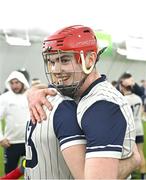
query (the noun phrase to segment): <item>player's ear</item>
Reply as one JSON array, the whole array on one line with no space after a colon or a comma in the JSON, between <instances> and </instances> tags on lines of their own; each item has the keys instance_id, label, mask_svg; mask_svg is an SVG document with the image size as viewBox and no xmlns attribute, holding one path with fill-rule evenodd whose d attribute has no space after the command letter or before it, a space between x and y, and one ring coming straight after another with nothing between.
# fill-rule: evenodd
<instances>
[{"instance_id":1,"label":"player's ear","mask_svg":"<svg viewBox=\"0 0 146 180\"><path fill-rule=\"evenodd\" d=\"M94 66L94 65L96 61L96 53L95 52L91 52L87 54L86 59L86 68L89 69L93 66Z\"/></svg>"}]
</instances>

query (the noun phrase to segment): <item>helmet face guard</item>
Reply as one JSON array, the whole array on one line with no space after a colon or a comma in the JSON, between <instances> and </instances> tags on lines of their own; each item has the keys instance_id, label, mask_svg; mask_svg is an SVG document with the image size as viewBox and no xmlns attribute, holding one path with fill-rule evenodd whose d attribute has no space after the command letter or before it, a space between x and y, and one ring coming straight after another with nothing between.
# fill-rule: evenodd
<instances>
[{"instance_id":1,"label":"helmet face guard","mask_svg":"<svg viewBox=\"0 0 146 180\"><path fill-rule=\"evenodd\" d=\"M76 63L80 61L80 56L78 53L78 52L65 51L58 50L58 51L52 53L52 52L42 53L45 64L45 70L47 78L50 84L52 85L62 93L62 94L73 98L75 95L81 83L85 76L84 72L83 74L81 63Z\"/></svg>"}]
</instances>

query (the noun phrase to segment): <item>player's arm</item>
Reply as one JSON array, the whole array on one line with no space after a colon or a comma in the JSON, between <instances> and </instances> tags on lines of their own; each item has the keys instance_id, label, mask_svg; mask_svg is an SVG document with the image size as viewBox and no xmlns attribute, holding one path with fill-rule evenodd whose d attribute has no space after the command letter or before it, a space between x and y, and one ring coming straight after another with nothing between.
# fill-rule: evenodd
<instances>
[{"instance_id":1,"label":"player's arm","mask_svg":"<svg viewBox=\"0 0 146 180\"><path fill-rule=\"evenodd\" d=\"M81 145L77 145L71 146L63 150L62 153L65 161L72 174L75 179L84 179L84 173L85 157L85 145L83 144Z\"/></svg>"},{"instance_id":2,"label":"player's arm","mask_svg":"<svg viewBox=\"0 0 146 180\"><path fill-rule=\"evenodd\" d=\"M85 156L86 142L85 137L77 122L76 113L76 108L77 106L75 102L73 101L65 101L60 104L55 112L54 117L54 131L58 139L60 144L60 148L63 155L64 159L72 174L75 179L83 179L84 177L84 172Z\"/></svg>"},{"instance_id":3,"label":"player's arm","mask_svg":"<svg viewBox=\"0 0 146 180\"><path fill-rule=\"evenodd\" d=\"M124 179L129 176L129 174L139 167L141 160L140 155L137 148L136 143L133 149L133 152L132 156L127 159L123 160L120 160L118 171L118 179Z\"/></svg>"},{"instance_id":4,"label":"player's arm","mask_svg":"<svg viewBox=\"0 0 146 180\"><path fill-rule=\"evenodd\" d=\"M116 159L109 158L107 161L107 158L93 159L92 160L90 159L86 161L86 166L84 171L85 161L85 145L75 145L77 146L72 146L63 150L62 152L65 160L74 178L79 179L83 179L84 177L84 173L85 172L85 176L85 177L90 176L90 178L95 178L92 176L96 174L99 178L99 175L106 178L105 176L109 177L113 176L118 176L118 179L124 179L128 177L131 172L132 172L139 166L140 162L140 156L137 149L136 144L133 150L133 155L129 158L124 160L120 160L116 162ZM97 174L97 169L100 174ZM117 170L117 163L119 164ZM103 164L103 166L100 165ZM114 167L114 171L111 170L113 170ZM104 173L104 174L101 173L105 172ZM104 165L106 164L107 166ZM96 168L99 167L101 168ZM106 171L106 175L105 173ZM118 175L117 173L118 171Z\"/></svg>"},{"instance_id":5,"label":"player's arm","mask_svg":"<svg viewBox=\"0 0 146 180\"><path fill-rule=\"evenodd\" d=\"M118 105L105 101L101 101L95 103L87 109L81 119L82 128L86 135L87 143L86 155L85 166L85 179L117 179L118 175L118 170L119 164L122 154L123 143L125 135L127 124L122 113ZM117 121L118 118L118 123Z\"/></svg>"},{"instance_id":6,"label":"player's arm","mask_svg":"<svg viewBox=\"0 0 146 180\"><path fill-rule=\"evenodd\" d=\"M56 92L50 88L50 89L45 85L40 85L32 87L28 90L27 91L27 96L29 107L31 118L33 123L34 121L34 124L37 120L37 122L41 122L42 120L46 119L46 114L43 108L43 106L46 106L50 111L52 108L52 107L51 103L47 100L46 96L48 95L52 96L56 95Z\"/></svg>"},{"instance_id":7,"label":"player's arm","mask_svg":"<svg viewBox=\"0 0 146 180\"><path fill-rule=\"evenodd\" d=\"M85 162L85 179L110 179L108 178L113 179L117 179L118 170L119 160L115 158L109 158L105 157L107 158L100 157L102 158L96 157L92 158L87 158Z\"/></svg>"}]
</instances>

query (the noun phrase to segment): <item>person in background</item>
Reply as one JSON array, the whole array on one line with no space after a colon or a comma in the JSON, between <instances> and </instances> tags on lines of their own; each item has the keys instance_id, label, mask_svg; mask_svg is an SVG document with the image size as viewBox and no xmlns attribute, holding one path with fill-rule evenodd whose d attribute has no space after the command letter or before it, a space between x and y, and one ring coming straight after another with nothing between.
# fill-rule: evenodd
<instances>
[{"instance_id":1,"label":"person in background","mask_svg":"<svg viewBox=\"0 0 146 180\"><path fill-rule=\"evenodd\" d=\"M5 172L6 174L10 172L17 167L20 157L25 155L25 135L26 123L28 119L30 119L28 104L26 96L26 91L29 87L28 81L26 79L23 74L17 71L13 71L8 77L5 83L6 87L9 90L1 95L0 96L0 120L5 119L5 126L4 131L3 133L2 129L0 125L0 144L4 149L4 154Z\"/></svg>"},{"instance_id":2,"label":"person in background","mask_svg":"<svg viewBox=\"0 0 146 180\"><path fill-rule=\"evenodd\" d=\"M141 157L141 163L139 168L141 175L141 179L146 179L146 161L144 155L144 133L142 121L142 114L143 108L142 99L137 95L132 92L132 85L128 84L128 86L126 83L127 79L133 78L131 77L133 76L129 73L125 73L122 77L121 75L120 84L120 90L124 96L125 96L129 103L132 109L132 110L134 117L135 124L136 130L136 144Z\"/></svg>"},{"instance_id":3,"label":"person in background","mask_svg":"<svg viewBox=\"0 0 146 180\"><path fill-rule=\"evenodd\" d=\"M115 87L117 86L117 81L114 80L110 83Z\"/></svg>"},{"instance_id":4,"label":"person in background","mask_svg":"<svg viewBox=\"0 0 146 180\"><path fill-rule=\"evenodd\" d=\"M52 35L46 38L44 42L43 55L46 67L46 72L50 81L48 82L64 96L69 96L78 102L76 110L71 111L74 115L70 116L71 117L76 117L73 111L77 113L77 119L68 118L68 120L64 123L64 118L68 113L64 110L65 113L55 115L61 119L54 123L53 124L53 129L57 138L58 138L63 156L74 178L78 178L79 176L86 179L94 179L107 178L111 179L118 178L118 168L123 160L131 157L134 148L135 132L134 120L130 106L121 93L116 90L111 84L106 81L106 76L99 73L95 66L99 58L100 53L96 38L91 28L78 25L80 26L73 26L61 29ZM52 119L52 114L45 108L45 112L47 113L46 120L39 124L37 123L33 125L30 121L27 130L28 137L26 143L29 148L28 155L26 152L26 171L29 176L39 173L39 174L47 172L47 168L51 167L46 165L45 166L46 171L42 172L35 171L39 165L38 156L44 160L53 158L47 157L53 153L50 150L49 142L47 141L39 147L40 143L39 142L38 135L49 131L51 136L52 131L46 130L45 126L50 120L50 116ZM87 141L85 145L81 143L73 144L68 141L73 141L72 137L76 138L80 135ZM70 136L66 137L70 131L72 127L79 127L81 133L74 136ZM35 108L40 109L42 104L45 105L46 100L41 104L42 100L40 100L38 95L39 102L30 110L37 112ZM45 144L47 144L50 153L46 154ZM54 104L53 112L56 112L56 104L54 100L53 106ZM45 88L44 92L45 96L47 91ZM42 135L40 139L45 138ZM34 157L29 155L34 154ZM46 163L51 161L46 160ZM68 124L66 126L62 123ZM58 168L58 175L60 172Z\"/></svg>"},{"instance_id":5,"label":"person in background","mask_svg":"<svg viewBox=\"0 0 146 180\"><path fill-rule=\"evenodd\" d=\"M141 88L142 90L144 95L146 95L146 80L141 80L141 85L142 83Z\"/></svg>"},{"instance_id":6,"label":"person in background","mask_svg":"<svg viewBox=\"0 0 146 180\"><path fill-rule=\"evenodd\" d=\"M28 82L29 84L30 79L30 75L27 69L23 68L21 68L17 70L18 72L22 73Z\"/></svg>"},{"instance_id":7,"label":"person in background","mask_svg":"<svg viewBox=\"0 0 146 180\"><path fill-rule=\"evenodd\" d=\"M141 83L142 81L141 91L142 89L143 94L142 98L144 107L144 113L146 117L146 80L142 80Z\"/></svg>"},{"instance_id":8,"label":"person in background","mask_svg":"<svg viewBox=\"0 0 146 180\"><path fill-rule=\"evenodd\" d=\"M132 88L132 92L136 94L142 98L144 94L140 86L135 82L133 77L132 77L130 73L125 72L125 73L122 74L118 81L117 85L117 89L120 90L119 86L120 84L121 78L126 75L126 77L128 73L129 74L129 78L128 78L125 80L123 85L126 86L131 86Z\"/></svg>"},{"instance_id":9,"label":"person in background","mask_svg":"<svg viewBox=\"0 0 146 180\"><path fill-rule=\"evenodd\" d=\"M33 78L31 82L31 86L35 86L41 84L41 80L38 78Z\"/></svg>"}]
</instances>

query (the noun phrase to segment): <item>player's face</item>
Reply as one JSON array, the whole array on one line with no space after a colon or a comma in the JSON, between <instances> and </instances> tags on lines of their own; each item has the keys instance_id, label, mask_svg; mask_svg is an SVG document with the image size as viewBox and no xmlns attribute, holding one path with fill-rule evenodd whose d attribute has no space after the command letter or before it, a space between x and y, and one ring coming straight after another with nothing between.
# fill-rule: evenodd
<instances>
[{"instance_id":1,"label":"player's face","mask_svg":"<svg viewBox=\"0 0 146 180\"><path fill-rule=\"evenodd\" d=\"M24 89L24 85L19 81L16 79L14 79L10 81L10 85L11 89L14 93L18 94L22 93Z\"/></svg>"},{"instance_id":2,"label":"player's face","mask_svg":"<svg viewBox=\"0 0 146 180\"><path fill-rule=\"evenodd\" d=\"M83 76L83 73L82 68L80 63L78 63L77 56L79 59L79 55L75 55L77 54L70 52L66 52L68 53L59 53L48 55L47 59L48 65L48 71L51 77L53 83L57 85L62 85L66 86L74 84L80 82Z\"/></svg>"}]
</instances>

